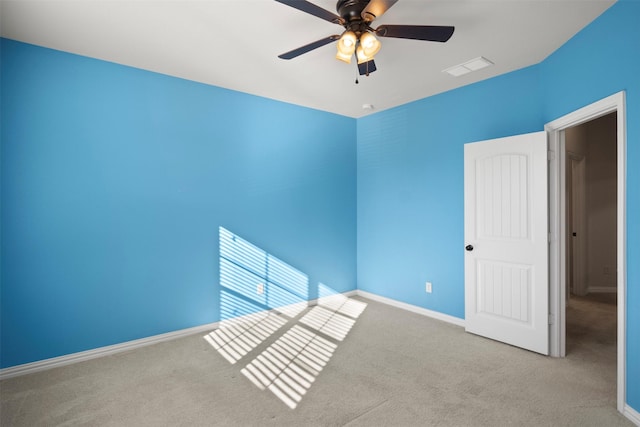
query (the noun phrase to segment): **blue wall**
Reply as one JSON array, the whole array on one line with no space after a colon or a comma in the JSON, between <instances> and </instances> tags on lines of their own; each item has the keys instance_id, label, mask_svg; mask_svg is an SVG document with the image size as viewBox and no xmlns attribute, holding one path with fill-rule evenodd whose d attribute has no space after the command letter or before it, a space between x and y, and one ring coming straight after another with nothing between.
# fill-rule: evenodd
<instances>
[{"instance_id":1,"label":"blue wall","mask_svg":"<svg viewBox=\"0 0 640 427\"><path fill-rule=\"evenodd\" d=\"M464 319L464 286L463 143L541 130L541 101L537 67L530 67L522 70L408 104L358 120L358 288L370 292ZM424 281L433 281L433 294L424 293Z\"/></svg>"},{"instance_id":2,"label":"blue wall","mask_svg":"<svg viewBox=\"0 0 640 427\"><path fill-rule=\"evenodd\" d=\"M356 120L349 118L3 39L1 43L1 145L2 220L1 311L1 367L6 367L209 323L219 320L219 227L223 226L308 276L312 299L320 282L340 291L356 289Z\"/></svg>"},{"instance_id":3,"label":"blue wall","mask_svg":"<svg viewBox=\"0 0 640 427\"><path fill-rule=\"evenodd\" d=\"M640 171L640 55L640 1L622 1L617 3L543 62L538 65L372 115L358 121L358 288L367 291L458 317L464 318L463 201L463 143L540 130L550 121L624 89L627 96L627 322L627 402L636 409L640 408L640 256ZM427 279L433 282L433 295L424 293L424 283Z\"/></svg>"},{"instance_id":4,"label":"blue wall","mask_svg":"<svg viewBox=\"0 0 640 427\"><path fill-rule=\"evenodd\" d=\"M358 289L451 315L464 319L464 197L463 145L468 142L541 130L540 119L541 98L538 89L538 72L535 66L411 103L358 120ZM426 280L433 282L433 294L423 292Z\"/></svg>"}]
</instances>

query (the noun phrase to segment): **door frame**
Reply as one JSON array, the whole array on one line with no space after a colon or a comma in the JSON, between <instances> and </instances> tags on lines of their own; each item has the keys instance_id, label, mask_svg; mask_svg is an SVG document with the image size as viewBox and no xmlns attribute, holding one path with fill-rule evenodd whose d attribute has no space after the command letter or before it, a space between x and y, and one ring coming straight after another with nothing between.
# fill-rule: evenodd
<instances>
[{"instance_id":1,"label":"door frame","mask_svg":"<svg viewBox=\"0 0 640 427\"><path fill-rule=\"evenodd\" d=\"M617 112L617 410L624 413L626 398L626 277L626 127L625 92L621 91L566 115L546 124L545 128L549 136L549 229L550 237L549 258L550 355L554 357L564 357L566 349L566 207L566 163L564 130L613 112Z\"/></svg>"}]
</instances>

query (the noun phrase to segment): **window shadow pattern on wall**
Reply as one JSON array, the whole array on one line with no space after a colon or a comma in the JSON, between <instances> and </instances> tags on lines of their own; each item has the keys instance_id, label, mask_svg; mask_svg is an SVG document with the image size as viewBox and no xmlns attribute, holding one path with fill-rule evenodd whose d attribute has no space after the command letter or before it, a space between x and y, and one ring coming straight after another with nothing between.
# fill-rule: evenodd
<instances>
[{"instance_id":1,"label":"window shadow pattern on wall","mask_svg":"<svg viewBox=\"0 0 640 427\"><path fill-rule=\"evenodd\" d=\"M360 315L366 307L366 303L349 298L337 292L327 285L319 284L317 305L308 308L309 289L308 276L224 228L220 226L220 306L221 320L218 328L203 338L231 364L236 364L245 357L255 356L241 371L258 389L270 391L291 409L295 409L319 374L329 362L340 342L344 340ZM276 338L272 336L286 325L288 330ZM263 343L268 346L263 352L256 348Z\"/></svg>"},{"instance_id":2,"label":"window shadow pattern on wall","mask_svg":"<svg viewBox=\"0 0 640 427\"><path fill-rule=\"evenodd\" d=\"M308 299L308 277L303 273L295 269L272 255L232 233L221 226L219 230L220 247L221 321L260 311L275 309L292 318L306 308Z\"/></svg>"},{"instance_id":3,"label":"window shadow pattern on wall","mask_svg":"<svg viewBox=\"0 0 640 427\"><path fill-rule=\"evenodd\" d=\"M219 227L220 258L220 327L204 337L217 351L231 363L235 363L286 324L289 319L295 317L308 306L308 277L265 251L239 237L223 227Z\"/></svg>"}]
</instances>

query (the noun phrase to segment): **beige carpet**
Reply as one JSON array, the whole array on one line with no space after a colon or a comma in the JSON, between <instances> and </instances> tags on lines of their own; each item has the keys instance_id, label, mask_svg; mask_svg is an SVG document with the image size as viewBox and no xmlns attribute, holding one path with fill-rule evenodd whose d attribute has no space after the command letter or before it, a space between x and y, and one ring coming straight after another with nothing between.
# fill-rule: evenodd
<instances>
[{"instance_id":1,"label":"beige carpet","mask_svg":"<svg viewBox=\"0 0 640 427\"><path fill-rule=\"evenodd\" d=\"M629 426L633 425L616 411L615 305L584 299L572 299L568 314L568 358L556 360L466 333L461 328L371 301L357 298L285 314L251 318L242 323L230 324L211 334L192 336L82 363L2 381L0 385L2 426L102 425L109 426L282 426Z\"/></svg>"}]
</instances>

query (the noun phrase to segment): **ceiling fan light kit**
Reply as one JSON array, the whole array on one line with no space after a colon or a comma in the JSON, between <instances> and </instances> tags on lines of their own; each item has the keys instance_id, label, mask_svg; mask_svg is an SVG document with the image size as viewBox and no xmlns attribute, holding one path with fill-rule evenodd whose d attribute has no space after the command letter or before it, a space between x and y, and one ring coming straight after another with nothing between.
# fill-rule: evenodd
<instances>
[{"instance_id":1,"label":"ceiling fan light kit","mask_svg":"<svg viewBox=\"0 0 640 427\"><path fill-rule=\"evenodd\" d=\"M357 63L360 64L374 59L375 54L377 54L381 47L381 43L371 33L367 32L363 33L358 39L356 35L353 31L345 31L338 41L336 58L345 62L350 63L354 52L356 53Z\"/></svg>"},{"instance_id":2,"label":"ceiling fan light kit","mask_svg":"<svg viewBox=\"0 0 640 427\"><path fill-rule=\"evenodd\" d=\"M366 32L361 35L359 42L364 54L372 59L379 52L381 48L381 44L374 35L368 32Z\"/></svg>"},{"instance_id":3,"label":"ceiling fan light kit","mask_svg":"<svg viewBox=\"0 0 640 427\"><path fill-rule=\"evenodd\" d=\"M347 63L351 63L352 54L346 54L342 52L338 51L336 54L336 59L340 60Z\"/></svg>"},{"instance_id":4,"label":"ceiling fan light kit","mask_svg":"<svg viewBox=\"0 0 640 427\"><path fill-rule=\"evenodd\" d=\"M306 0L275 0L281 3L335 24L343 26L345 30L341 36L333 35L282 54L278 57L288 60L330 43L338 39L336 59L349 63L355 52L358 65L366 64L366 76L376 70L374 58L381 48L381 43L375 36L442 42L447 42L454 32L453 26L395 25L382 25L375 29L371 27L372 22L384 14L384 13L399 0L338 0L336 7L338 16Z\"/></svg>"},{"instance_id":5,"label":"ceiling fan light kit","mask_svg":"<svg viewBox=\"0 0 640 427\"><path fill-rule=\"evenodd\" d=\"M353 31L345 31L338 41L337 46L337 51L336 58L345 62L350 63L352 55L356 49L357 40L356 35Z\"/></svg>"},{"instance_id":6,"label":"ceiling fan light kit","mask_svg":"<svg viewBox=\"0 0 640 427\"><path fill-rule=\"evenodd\" d=\"M356 51L357 62L358 64L362 64L369 61L375 59L372 57L370 57L365 54L363 49L362 46L359 46Z\"/></svg>"}]
</instances>

